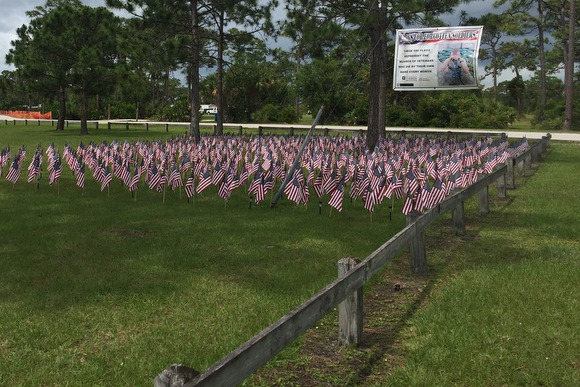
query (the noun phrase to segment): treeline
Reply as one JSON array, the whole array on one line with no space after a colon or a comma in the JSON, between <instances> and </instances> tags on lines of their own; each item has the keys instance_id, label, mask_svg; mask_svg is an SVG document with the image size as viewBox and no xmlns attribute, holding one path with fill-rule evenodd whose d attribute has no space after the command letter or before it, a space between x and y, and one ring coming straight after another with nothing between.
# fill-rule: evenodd
<instances>
[{"instance_id":1,"label":"treeline","mask_svg":"<svg viewBox=\"0 0 580 387\"><path fill-rule=\"evenodd\" d=\"M580 108L572 96L578 93L580 76L573 66L580 61L577 48L580 41L575 6L578 1L528 0L516 2L502 1L503 11L474 18L463 11L456 25L484 25L484 35L479 56L487 62L486 73L493 81L493 87L482 91L396 92L392 91L393 36L397 28L444 25L440 18L457 9L460 0L407 1L393 3L370 1L308 1L288 0L281 4L276 0L217 1L107 0L107 7L87 7L79 0L50 1L27 12L31 22L19 28L6 59L16 70L3 72L0 77L0 110L21 109L25 106L36 106L59 119L58 129L64 129L64 119L81 119L81 133L87 133L86 120L108 118L149 118L174 121L191 121L190 134L199 138L200 104L208 103L218 104L217 133L223 132L223 122L296 122L304 114L324 106L323 123L368 124L367 140L372 146L386 126L417 126L483 128L505 128L519 116L532 115L534 124L548 130L572 129L580 116ZM511 80L499 83L500 74L508 71L516 75ZM523 80L524 71L534 75ZM564 78L553 76L563 70Z\"/></svg>"}]
</instances>

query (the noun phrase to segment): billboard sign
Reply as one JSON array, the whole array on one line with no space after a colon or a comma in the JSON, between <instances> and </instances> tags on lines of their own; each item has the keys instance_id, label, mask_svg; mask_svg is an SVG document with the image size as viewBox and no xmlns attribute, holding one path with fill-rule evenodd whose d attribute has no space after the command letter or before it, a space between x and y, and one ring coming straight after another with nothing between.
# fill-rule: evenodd
<instances>
[{"instance_id":1,"label":"billboard sign","mask_svg":"<svg viewBox=\"0 0 580 387\"><path fill-rule=\"evenodd\" d=\"M479 47L483 28L482 26L450 27L396 30L395 55L393 89L397 91L464 89L475 89L480 88L477 72L477 64Z\"/></svg>"}]
</instances>

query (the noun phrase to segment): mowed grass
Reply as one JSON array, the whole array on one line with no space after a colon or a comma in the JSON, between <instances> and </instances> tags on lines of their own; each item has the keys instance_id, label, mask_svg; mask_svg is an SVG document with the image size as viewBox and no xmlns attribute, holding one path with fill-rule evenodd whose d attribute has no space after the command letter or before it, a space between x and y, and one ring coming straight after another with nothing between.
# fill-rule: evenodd
<instances>
[{"instance_id":1,"label":"mowed grass","mask_svg":"<svg viewBox=\"0 0 580 387\"><path fill-rule=\"evenodd\" d=\"M434 228L429 231L431 243L437 247L428 252L435 289L419 311L406 323L400 339L405 365L389 372L390 376L373 385L416 386L439 385L476 386L521 385L576 386L580 384L580 239L580 203L578 196L580 181L577 169L580 164L580 144L553 143L546 159L532 177L514 191L508 191L509 200L492 203L490 215L472 215L467 237L455 239L453 249L436 239L443 236L441 229Z\"/></svg>"},{"instance_id":2,"label":"mowed grass","mask_svg":"<svg viewBox=\"0 0 580 387\"><path fill-rule=\"evenodd\" d=\"M343 213L333 212L325 204L320 212L314 194L309 205L297 207L283 198L273 210L269 205L270 195L259 205L254 204L243 190L235 191L227 203L218 197L215 186L188 202L183 192L167 190L164 196L141 185L135 197L116 179L103 192L87 170L87 182L84 191L77 187L68 166L63 165L63 174L57 185L48 186L45 156L43 176L37 189L36 183L26 183L26 170L15 185L0 177L0 274L0 385L103 385L150 386L157 374L173 363L181 363L203 370L308 298L337 277L336 261L346 255L364 258L405 225L398 202L391 222L386 203L379 207L371 219L361 202L345 202ZM27 147L26 169L38 143L45 149L52 141L61 152L66 141L75 149L80 142L164 138L183 134L182 128L166 133L161 127L148 131L113 129L90 130L89 136L80 136L78 127L70 127L58 134L50 126L24 125L0 125L0 150L10 144L13 154L22 145Z\"/></svg>"}]
</instances>

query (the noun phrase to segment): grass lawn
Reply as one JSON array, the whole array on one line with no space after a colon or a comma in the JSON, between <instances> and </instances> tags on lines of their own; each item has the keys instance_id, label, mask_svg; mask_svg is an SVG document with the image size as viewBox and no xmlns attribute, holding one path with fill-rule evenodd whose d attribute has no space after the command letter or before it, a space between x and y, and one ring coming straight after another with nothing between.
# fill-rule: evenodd
<instances>
[{"instance_id":1,"label":"grass lawn","mask_svg":"<svg viewBox=\"0 0 580 387\"><path fill-rule=\"evenodd\" d=\"M434 258L447 262L448 268L441 268L436 280L441 283L418 313L409 319L400 337L406 358L404 366L393 371L387 382L393 385L527 385L572 386L580 382L580 280L580 202L576 199L580 188L577 167L580 163L580 149L578 144L553 144L547 159L525 185L509 192L510 202L492 209L492 213L480 220L474 219L473 241L450 251L437 251Z\"/></svg>"},{"instance_id":2,"label":"grass lawn","mask_svg":"<svg viewBox=\"0 0 580 387\"><path fill-rule=\"evenodd\" d=\"M508 191L508 199L496 199L494 189L490 186L490 214L480 214L476 197L465 203L467 236L456 237L450 216L444 217L426 230L428 276L418 277L410 274L406 256L396 260L364 289L365 315L363 341L358 348L337 347L337 314L330 315L305 334L302 347L278 358L252 376L250 385L367 386L473 386L522 385L575 386L580 379L580 240L580 202L576 198L580 183L576 170L580 162L580 144L553 143L545 159L530 177L516 179L517 189Z\"/></svg>"},{"instance_id":3,"label":"grass lawn","mask_svg":"<svg viewBox=\"0 0 580 387\"><path fill-rule=\"evenodd\" d=\"M297 207L284 199L272 210L268 200L258 205L253 204L243 190L235 190L227 204L217 196L215 186L188 202L184 193L168 190L165 201L162 194L141 186L135 197L116 179L103 192L91 176L83 190L76 186L72 172L65 166L58 184L48 185L46 171L37 190L35 183L26 183L26 171L15 185L0 177L0 273L0 379L4 385L151 385L155 375L173 363L182 363L203 370L299 304L337 277L336 262L345 255L366 257L404 225L403 215L398 210L391 222L386 205L371 217L360 203L345 203L343 213L331 212L326 205L320 211L315 200L308 206ZM81 137L77 128L68 128L62 133L55 133L54 128L34 125L0 126L0 150L10 143L13 153L24 144L28 150L25 170L38 143L45 148L52 142L62 151L65 141L75 147L81 142L164 138L181 134L151 127L149 132L119 129L91 130L89 136Z\"/></svg>"},{"instance_id":4,"label":"grass lawn","mask_svg":"<svg viewBox=\"0 0 580 387\"><path fill-rule=\"evenodd\" d=\"M183 193L168 190L165 202L161 194L141 187L134 198L117 180L105 192L89 178L84 191L77 187L67 166L58 186L49 186L44 176L38 189L23 178L15 185L0 177L0 273L0 379L3 385L117 385L150 386L156 374L175 362L203 370L336 278L336 262L345 255L364 258L405 225L398 201L391 222L385 202L371 218L360 202L346 203L342 214L319 208L314 200L306 207L296 207L284 199L272 210L266 202L257 206L240 190L226 203L217 196L214 187L188 202ZM336 349L336 314L332 314L247 381L246 385L463 385L530 384L565 385L579 378L579 257L580 209L576 197L580 184L574 171L580 160L578 144L553 144L546 161L506 200L493 200L490 214L478 215L476 201L466 203L468 236L454 237L447 217L427 231L429 275L423 278L410 277L405 256L398 259L365 289L367 341L359 348ZM182 134L176 129L150 128L149 132L119 129L93 131L83 138L74 127L58 134L50 127L0 125L0 148L26 145L30 156L37 145L72 143L118 139L161 139ZM393 291L395 281L402 290Z\"/></svg>"}]
</instances>

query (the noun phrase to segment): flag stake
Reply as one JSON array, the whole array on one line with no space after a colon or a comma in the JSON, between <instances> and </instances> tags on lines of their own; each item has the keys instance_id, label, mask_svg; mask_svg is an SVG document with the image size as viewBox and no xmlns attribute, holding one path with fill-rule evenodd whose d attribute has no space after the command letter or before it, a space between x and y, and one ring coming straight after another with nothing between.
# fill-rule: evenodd
<instances>
[{"instance_id":1,"label":"flag stake","mask_svg":"<svg viewBox=\"0 0 580 387\"><path fill-rule=\"evenodd\" d=\"M285 179L281 185L278 191L274 197L271 202L270 207L273 208L279 199L286 186L289 182L292 177L297 166L300 160L302 154L308 142L310 137L322 114L324 106L321 106L317 114L309 131L301 145L301 146L294 160L293 164L291 168L288 172Z\"/></svg>"}]
</instances>

